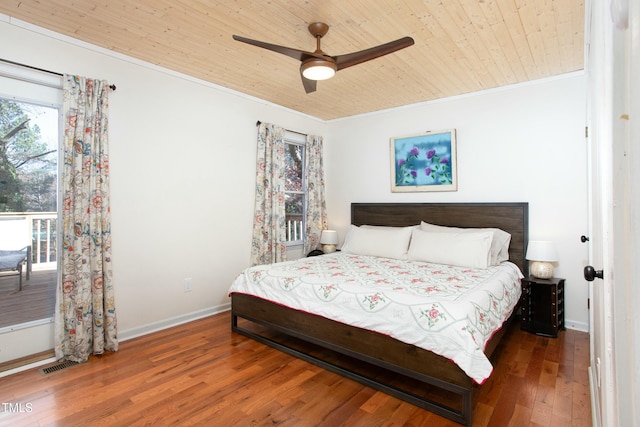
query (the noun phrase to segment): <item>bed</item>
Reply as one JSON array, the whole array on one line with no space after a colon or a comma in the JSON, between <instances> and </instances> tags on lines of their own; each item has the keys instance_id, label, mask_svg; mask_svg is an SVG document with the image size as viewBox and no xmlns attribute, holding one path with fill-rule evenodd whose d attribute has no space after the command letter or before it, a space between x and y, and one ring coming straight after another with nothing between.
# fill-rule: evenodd
<instances>
[{"instance_id":1,"label":"bed","mask_svg":"<svg viewBox=\"0 0 640 427\"><path fill-rule=\"evenodd\" d=\"M230 288L231 302L231 326L234 331L355 380L465 425L472 425L473 393L488 375L483 360L491 357L506 329L505 325L517 312L516 305L520 295L509 291L510 306L504 309L506 319L499 319L495 330L485 331L484 339L477 334L481 355L475 354L483 367L479 372L446 353L436 354L441 348L428 350L422 344L399 338L393 330L378 332L362 324L337 317L330 313L312 314L312 308L304 306L293 308L274 297L245 289L241 277L250 274L259 276L273 266L260 266L244 271ZM493 269L516 269L519 277L527 274L525 252L528 235L528 203L446 203L438 204L354 203L351 207L352 226L415 227L422 223L440 226L467 228L497 228L509 234L508 260ZM291 270L333 268L342 275L340 268L353 269L353 261L375 275L375 265L381 263L392 264L396 272L429 267L433 273L433 265L424 266L429 263L382 258L349 253L313 257L323 259L329 266L321 266L320 261L308 259L281 265L289 269L282 276L291 276ZM403 308L399 306L390 306L386 311L401 317ZM414 239L422 233L412 231ZM349 287L341 284L342 290Z\"/></svg>"}]
</instances>

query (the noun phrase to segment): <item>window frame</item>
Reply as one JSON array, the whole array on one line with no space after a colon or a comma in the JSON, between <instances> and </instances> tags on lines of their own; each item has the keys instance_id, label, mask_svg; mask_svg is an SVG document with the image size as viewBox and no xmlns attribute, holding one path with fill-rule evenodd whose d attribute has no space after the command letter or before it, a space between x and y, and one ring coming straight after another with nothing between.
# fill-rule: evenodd
<instances>
[{"instance_id":1,"label":"window frame","mask_svg":"<svg viewBox=\"0 0 640 427\"><path fill-rule=\"evenodd\" d=\"M285 134L284 141L286 150L286 145L294 145L303 147L302 164L302 191L289 191L285 189L284 194L302 194L303 199L303 203L301 227L300 239L296 240L285 240L285 246L287 247L304 246L306 223L307 200L308 192L306 174L307 135L296 132L285 130Z\"/></svg>"},{"instance_id":2,"label":"window frame","mask_svg":"<svg viewBox=\"0 0 640 427\"><path fill-rule=\"evenodd\" d=\"M56 181L57 197L57 217L56 230L60 230L62 210L61 169L63 158L62 150L64 126L63 119L63 86L61 76L42 71L29 69L29 67L6 63L0 61L0 97L17 102L31 104L58 110L58 168ZM34 330L41 336L52 336L53 330L54 316L44 318L0 328L0 334L5 334L9 341L18 343L23 340L25 336L32 336L33 332L23 332L27 330ZM60 279L60 268L62 249L62 238L56 238L56 274L58 283ZM46 350L50 345L39 340L30 351ZM17 354L22 355L23 351Z\"/></svg>"}]
</instances>

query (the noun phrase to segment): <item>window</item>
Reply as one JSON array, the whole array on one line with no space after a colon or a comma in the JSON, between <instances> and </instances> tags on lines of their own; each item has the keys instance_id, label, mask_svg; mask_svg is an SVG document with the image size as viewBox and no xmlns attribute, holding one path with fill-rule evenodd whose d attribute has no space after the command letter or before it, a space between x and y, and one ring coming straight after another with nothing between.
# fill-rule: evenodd
<instances>
[{"instance_id":1,"label":"window","mask_svg":"<svg viewBox=\"0 0 640 427\"><path fill-rule=\"evenodd\" d=\"M306 135L287 131L285 134L285 186L286 240L287 244L303 245L304 237L304 222L306 201L305 162Z\"/></svg>"}]
</instances>

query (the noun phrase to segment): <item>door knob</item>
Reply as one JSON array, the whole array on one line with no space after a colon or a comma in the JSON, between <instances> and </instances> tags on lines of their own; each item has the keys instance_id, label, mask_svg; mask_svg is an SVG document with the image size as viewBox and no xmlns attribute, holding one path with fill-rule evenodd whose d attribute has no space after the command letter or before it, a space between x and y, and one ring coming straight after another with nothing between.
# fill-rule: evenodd
<instances>
[{"instance_id":1,"label":"door knob","mask_svg":"<svg viewBox=\"0 0 640 427\"><path fill-rule=\"evenodd\" d=\"M581 238L580 237L582 243L585 243L590 240L589 237L588 237L584 235L582 235Z\"/></svg>"},{"instance_id":2,"label":"door knob","mask_svg":"<svg viewBox=\"0 0 640 427\"><path fill-rule=\"evenodd\" d=\"M596 270L591 266L589 265L584 268L584 276L585 280L589 281L593 281L596 278L603 279L603 270Z\"/></svg>"}]
</instances>

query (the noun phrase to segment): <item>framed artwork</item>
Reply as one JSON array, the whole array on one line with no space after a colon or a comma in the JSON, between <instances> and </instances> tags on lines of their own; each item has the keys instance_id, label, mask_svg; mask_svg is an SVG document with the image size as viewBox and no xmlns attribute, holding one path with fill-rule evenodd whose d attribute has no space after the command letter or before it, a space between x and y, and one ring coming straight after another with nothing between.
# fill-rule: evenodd
<instances>
[{"instance_id":1,"label":"framed artwork","mask_svg":"<svg viewBox=\"0 0 640 427\"><path fill-rule=\"evenodd\" d=\"M391 174L391 192L453 191L457 191L456 130L446 130L444 131L431 131L418 135L390 138Z\"/></svg>"}]
</instances>

